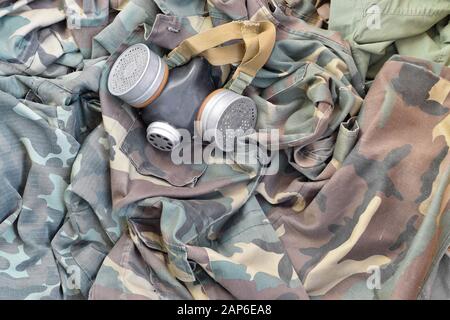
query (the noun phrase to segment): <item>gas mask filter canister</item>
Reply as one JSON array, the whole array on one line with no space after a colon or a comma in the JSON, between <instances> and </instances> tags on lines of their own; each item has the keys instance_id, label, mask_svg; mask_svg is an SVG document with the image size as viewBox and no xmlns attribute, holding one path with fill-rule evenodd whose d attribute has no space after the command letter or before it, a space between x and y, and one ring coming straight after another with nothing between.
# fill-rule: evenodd
<instances>
[{"instance_id":1,"label":"gas mask filter canister","mask_svg":"<svg viewBox=\"0 0 450 320\"><path fill-rule=\"evenodd\" d=\"M215 142L219 148L225 151L230 151L234 146L234 142L235 138L245 133L255 127L257 116L257 109L253 100L248 97L240 95L230 90L224 89L219 89L212 92L204 101L197 114L197 131L202 135L204 140L211 142Z\"/></svg>"},{"instance_id":2,"label":"gas mask filter canister","mask_svg":"<svg viewBox=\"0 0 450 320\"><path fill-rule=\"evenodd\" d=\"M108 89L112 95L116 96L133 107L140 108L145 107L158 97L165 86L167 82L169 73L168 67L161 57L151 51L145 44L140 43L129 47L117 58L110 72L108 80Z\"/></svg>"}]
</instances>

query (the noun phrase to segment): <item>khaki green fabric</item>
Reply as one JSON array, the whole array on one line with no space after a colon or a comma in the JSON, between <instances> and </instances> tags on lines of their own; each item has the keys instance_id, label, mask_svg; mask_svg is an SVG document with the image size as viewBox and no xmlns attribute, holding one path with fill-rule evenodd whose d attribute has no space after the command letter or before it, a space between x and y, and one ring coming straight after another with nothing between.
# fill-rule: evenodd
<instances>
[{"instance_id":1,"label":"khaki green fabric","mask_svg":"<svg viewBox=\"0 0 450 320\"><path fill-rule=\"evenodd\" d=\"M276 30L274 25L269 21L256 22L244 21L242 22L232 22L221 25L191 37L181 42L179 46L173 50L167 55L166 62L171 68L179 66L189 61L194 57L199 55L203 56L213 65L222 65L234 63L238 61L240 63L226 87L240 94L252 81L260 69L264 66L272 52L275 42ZM243 40L243 46L239 43L218 48L216 47L234 40Z\"/></svg>"},{"instance_id":2,"label":"khaki green fabric","mask_svg":"<svg viewBox=\"0 0 450 320\"><path fill-rule=\"evenodd\" d=\"M331 2L329 28L338 31L350 42L354 58L362 75L368 78L373 79L385 61L395 53L424 59L450 66L450 4L448 0L341 0Z\"/></svg>"}]
</instances>

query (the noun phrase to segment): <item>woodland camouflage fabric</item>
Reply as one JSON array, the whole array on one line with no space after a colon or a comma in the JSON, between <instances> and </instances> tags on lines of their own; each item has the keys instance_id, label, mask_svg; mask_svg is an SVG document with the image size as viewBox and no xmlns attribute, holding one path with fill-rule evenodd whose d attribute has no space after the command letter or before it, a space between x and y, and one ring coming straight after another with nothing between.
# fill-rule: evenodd
<instances>
[{"instance_id":1,"label":"woodland camouflage fabric","mask_svg":"<svg viewBox=\"0 0 450 320\"><path fill-rule=\"evenodd\" d=\"M450 299L450 69L445 64L399 55L390 55L367 91L365 73L354 59L354 44L336 31L326 30L329 7L328 1L208 0L136 0L122 1L40 0L0 1L0 179L0 299L418 299ZM146 142L145 127L136 111L109 93L106 86L109 70L120 53L134 43L145 43L161 57L191 35L234 20L270 21L277 27L276 43L271 56L246 92L258 106L257 130L279 129L280 136L269 165L265 165L250 151L254 164L229 163L210 153L208 163L174 165L169 154L157 151ZM369 287L367 281L379 267L380 287Z\"/></svg>"}]
</instances>

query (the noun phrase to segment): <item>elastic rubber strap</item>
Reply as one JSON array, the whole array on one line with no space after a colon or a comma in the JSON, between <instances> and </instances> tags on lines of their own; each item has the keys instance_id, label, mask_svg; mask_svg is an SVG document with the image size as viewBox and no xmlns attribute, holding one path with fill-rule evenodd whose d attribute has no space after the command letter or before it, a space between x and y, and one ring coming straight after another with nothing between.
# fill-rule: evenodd
<instances>
[{"instance_id":1,"label":"elastic rubber strap","mask_svg":"<svg viewBox=\"0 0 450 320\"><path fill-rule=\"evenodd\" d=\"M205 57L211 64L216 66L241 62L226 87L240 94L250 84L257 73L264 65L269 58L275 44L276 32L275 26L269 21L258 22L244 21L234 21L208 30L198 34L185 40L166 57L167 64L171 68L185 64L194 57L200 55ZM243 42L235 43L221 47L218 46L233 40L243 40Z\"/></svg>"}]
</instances>

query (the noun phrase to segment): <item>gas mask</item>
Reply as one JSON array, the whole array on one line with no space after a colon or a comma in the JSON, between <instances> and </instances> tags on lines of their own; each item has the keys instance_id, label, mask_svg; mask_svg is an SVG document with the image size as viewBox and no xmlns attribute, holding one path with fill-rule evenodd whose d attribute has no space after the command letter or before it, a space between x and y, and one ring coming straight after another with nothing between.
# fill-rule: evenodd
<instances>
[{"instance_id":1,"label":"gas mask","mask_svg":"<svg viewBox=\"0 0 450 320\"><path fill-rule=\"evenodd\" d=\"M111 94L118 97L135 108L139 108L143 120L147 126L147 139L152 146L162 151L170 151L181 143L183 136L179 129L187 130L191 136L200 135L204 141L215 142L220 149L227 151L233 147L235 138L253 128L256 124L257 108L252 99L241 94L268 59L275 43L275 26L268 21L256 23L239 21L228 23L186 39L163 59L153 52L144 44L136 44L125 50L116 60L110 72L108 80L108 88ZM233 75L223 88L217 88L219 81L212 76L214 67L240 63ZM233 40L244 40L223 46L218 46Z\"/></svg>"}]
</instances>

